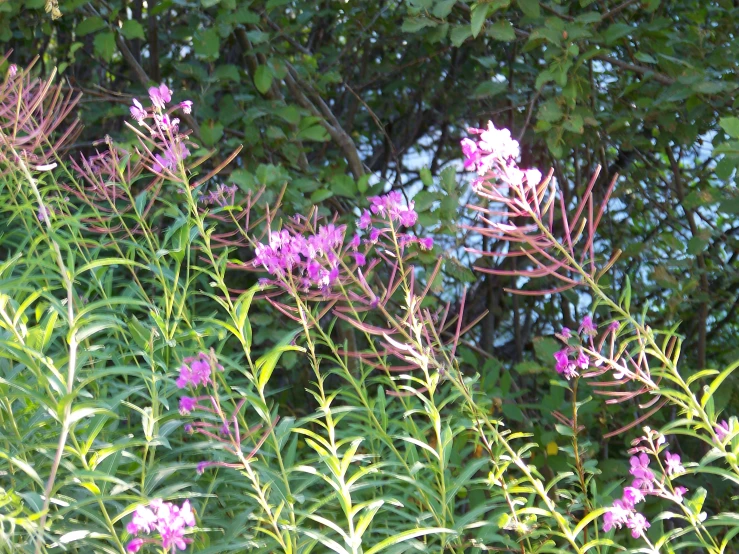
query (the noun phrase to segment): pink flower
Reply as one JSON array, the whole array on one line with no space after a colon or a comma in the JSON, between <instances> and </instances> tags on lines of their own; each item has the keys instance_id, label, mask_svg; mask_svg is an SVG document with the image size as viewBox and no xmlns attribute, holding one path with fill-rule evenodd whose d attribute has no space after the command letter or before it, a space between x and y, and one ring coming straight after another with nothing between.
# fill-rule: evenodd
<instances>
[{"instance_id":1,"label":"pink flower","mask_svg":"<svg viewBox=\"0 0 739 554\"><path fill-rule=\"evenodd\" d=\"M178 388L184 388L189 385L195 387L202 385L206 385L210 382L212 367L209 359L207 355L202 352L196 357L185 358L183 364L180 368L180 372L176 384Z\"/></svg>"},{"instance_id":2,"label":"pink flower","mask_svg":"<svg viewBox=\"0 0 739 554\"><path fill-rule=\"evenodd\" d=\"M424 250L431 250L433 247L434 242L433 237L427 237L419 239L419 243L420 247Z\"/></svg>"},{"instance_id":3,"label":"pink flower","mask_svg":"<svg viewBox=\"0 0 739 554\"><path fill-rule=\"evenodd\" d=\"M512 139L509 129L496 129L492 121L488 121L488 126L486 130L480 130L480 140L477 147L485 152L494 154L503 159L517 158L520 153L519 143Z\"/></svg>"},{"instance_id":4,"label":"pink flower","mask_svg":"<svg viewBox=\"0 0 739 554\"><path fill-rule=\"evenodd\" d=\"M524 171L527 183L532 186L535 186L541 183L542 178L542 174L539 170L535 169L528 169Z\"/></svg>"},{"instance_id":5,"label":"pink flower","mask_svg":"<svg viewBox=\"0 0 739 554\"><path fill-rule=\"evenodd\" d=\"M625 487L623 493L622 497L622 501L624 505L629 507L633 509L634 506L645 499L644 495L640 489L632 487Z\"/></svg>"},{"instance_id":6,"label":"pink flower","mask_svg":"<svg viewBox=\"0 0 739 554\"><path fill-rule=\"evenodd\" d=\"M371 215L370 211L365 209L359 219L357 225L358 229L365 229L370 226L372 222L371 219Z\"/></svg>"},{"instance_id":7,"label":"pink flower","mask_svg":"<svg viewBox=\"0 0 739 554\"><path fill-rule=\"evenodd\" d=\"M719 441L723 442L728 436L731 430L730 425L726 420L722 420L721 422L717 424L714 428L716 434Z\"/></svg>"},{"instance_id":8,"label":"pink flower","mask_svg":"<svg viewBox=\"0 0 739 554\"><path fill-rule=\"evenodd\" d=\"M672 454L665 450L665 458L666 468L668 475L672 476L676 473L681 473L685 471L685 470L681 463L680 456L677 454Z\"/></svg>"},{"instance_id":9,"label":"pink flower","mask_svg":"<svg viewBox=\"0 0 739 554\"><path fill-rule=\"evenodd\" d=\"M576 363L577 366L584 370L588 368L590 364L590 359L588 355L582 350L580 350Z\"/></svg>"},{"instance_id":10,"label":"pink flower","mask_svg":"<svg viewBox=\"0 0 739 554\"><path fill-rule=\"evenodd\" d=\"M197 399L192 397L182 396L179 402L179 410L180 414L185 415L189 414L191 411L195 409L197 403Z\"/></svg>"},{"instance_id":11,"label":"pink flower","mask_svg":"<svg viewBox=\"0 0 739 554\"><path fill-rule=\"evenodd\" d=\"M8 71L8 75L10 79L14 78L16 76L18 69L16 64L10 64Z\"/></svg>"},{"instance_id":12,"label":"pink flower","mask_svg":"<svg viewBox=\"0 0 739 554\"><path fill-rule=\"evenodd\" d=\"M583 319L581 324L578 330L578 333L593 336L597 334L597 330L592 320L591 316L587 315Z\"/></svg>"},{"instance_id":13,"label":"pink flower","mask_svg":"<svg viewBox=\"0 0 739 554\"><path fill-rule=\"evenodd\" d=\"M192 110L193 102L189 100L186 100L180 103L180 107L185 114L190 114Z\"/></svg>"},{"instance_id":14,"label":"pink flower","mask_svg":"<svg viewBox=\"0 0 739 554\"><path fill-rule=\"evenodd\" d=\"M148 90L151 101L154 106L160 110L164 110L167 103L171 101L171 95L172 91L164 84L162 84L158 87L152 87Z\"/></svg>"},{"instance_id":15,"label":"pink flower","mask_svg":"<svg viewBox=\"0 0 739 554\"><path fill-rule=\"evenodd\" d=\"M575 369L577 365L569 359L569 349L566 348L555 353L554 357L556 361L555 370L562 375L568 380L578 375Z\"/></svg>"},{"instance_id":16,"label":"pink flower","mask_svg":"<svg viewBox=\"0 0 739 554\"><path fill-rule=\"evenodd\" d=\"M633 538L639 538L644 532L644 531L650 527L650 523L646 519L643 514L638 513L634 513L627 522L627 527L631 529L631 533Z\"/></svg>"},{"instance_id":17,"label":"pink flower","mask_svg":"<svg viewBox=\"0 0 739 554\"><path fill-rule=\"evenodd\" d=\"M635 478L632 484L633 487L645 491L649 491L653 490L653 483L655 478L653 472L648 468L649 462L649 458L646 453L642 452L637 456L631 456L630 461L631 467L630 472Z\"/></svg>"},{"instance_id":18,"label":"pink flower","mask_svg":"<svg viewBox=\"0 0 739 554\"><path fill-rule=\"evenodd\" d=\"M614 321L610 323L608 327L608 330L612 332L616 332L618 331L620 327L620 323L618 321Z\"/></svg>"},{"instance_id":19,"label":"pink flower","mask_svg":"<svg viewBox=\"0 0 739 554\"><path fill-rule=\"evenodd\" d=\"M202 461L197 464L196 472L199 474L203 474L206 467L212 464L211 463L211 462L206 461Z\"/></svg>"},{"instance_id":20,"label":"pink flower","mask_svg":"<svg viewBox=\"0 0 739 554\"><path fill-rule=\"evenodd\" d=\"M146 118L147 114L146 110L144 109L142 105L137 99L133 99L133 106L129 107L132 118L139 123L142 123L145 118Z\"/></svg>"},{"instance_id":21,"label":"pink flower","mask_svg":"<svg viewBox=\"0 0 739 554\"><path fill-rule=\"evenodd\" d=\"M560 334L566 339L570 337L571 335L571 331L569 328L565 327L563 327Z\"/></svg>"},{"instance_id":22,"label":"pink flower","mask_svg":"<svg viewBox=\"0 0 739 554\"><path fill-rule=\"evenodd\" d=\"M134 554L138 552L144 543L144 539L138 538L131 540L128 544L126 548L127 551Z\"/></svg>"},{"instance_id":23,"label":"pink flower","mask_svg":"<svg viewBox=\"0 0 739 554\"><path fill-rule=\"evenodd\" d=\"M465 157L464 164L465 169L475 168L480 158L480 153L475 142L467 138L461 140L461 144L463 153Z\"/></svg>"},{"instance_id":24,"label":"pink flower","mask_svg":"<svg viewBox=\"0 0 739 554\"><path fill-rule=\"evenodd\" d=\"M359 252L356 252L352 253L355 259L355 263L360 266L364 266L366 263L366 259L365 255Z\"/></svg>"},{"instance_id":25,"label":"pink flower","mask_svg":"<svg viewBox=\"0 0 739 554\"><path fill-rule=\"evenodd\" d=\"M674 488L674 500L678 503L682 503L684 498L683 499L684 495L688 490L687 488L680 486Z\"/></svg>"}]
</instances>

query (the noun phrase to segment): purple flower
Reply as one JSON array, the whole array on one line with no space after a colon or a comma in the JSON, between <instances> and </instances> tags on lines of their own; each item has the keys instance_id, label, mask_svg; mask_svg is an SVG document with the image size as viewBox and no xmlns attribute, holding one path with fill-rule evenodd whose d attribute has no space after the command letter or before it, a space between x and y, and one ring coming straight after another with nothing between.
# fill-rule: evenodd
<instances>
[{"instance_id":1,"label":"purple flower","mask_svg":"<svg viewBox=\"0 0 739 554\"><path fill-rule=\"evenodd\" d=\"M555 368L558 374L563 375L568 380L578 375L576 368L576 364L569 359L569 349L566 348L555 353L554 357L556 361Z\"/></svg>"},{"instance_id":2,"label":"purple flower","mask_svg":"<svg viewBox=\"0 0 739 554\"><path fill-rule=\"evenodd\" d=\"M639 538L644 532L644 531L650 527L650 523L646 519L643 514L639 513L634 513L629 519L626 524L629 529L631 529L631 533L633 538Z\"/></svg>"},{"instance_id":3,"label":"purple flower","mask_svg":"<svg viewBox=\"0 0 739 554\"><path fill-rule=\"evenodd\" d=\"M570 337L571 335L571 331L569 328L565 327L563 327L560 334L566 339Z\"/></svg>"},{"instance_id":4,"label":"purple flower","mask_svg":"<svg viewBox=\"0 0 739 554\"><path fill-rule=\"evenodd\" d=\"M672 454L665 450L665 458L666 468L668 475L672 476L676 473L681 473L685 471L685 470L681 463L680 456L677 454Z\"/></svg>"},{"instance_id":5,"label":"purple flower","mask_svg":"<svg viewBox=\"0 0 739 554\"><path fill-rule=\"evenodd\" d=\"M461 144L463 153L465 157L464 164L465 169L475 168L480 158L480 153L478 149L477 144L473 141L467 138L461 140Z\"/></svg>"},{"instance_id":6,"label":"purple flower","mask_svg":"<svg viewBox=\"0 0 739 554\"><path fill-rule=\"evenodd\" d=\"M682 503L684 494L689 490L685 487L679 486L674 488L674 500L678 503Z\"/></svg>"},{"instance_id":7,"label":"purple flower","mask_svg":"<svg viewBox=\"0 0 739 554\"><path fill-rule=\"evenodd\" d=\"M583 319L581 324L578 330L578 333L593 336L597 334L597 330L592 320L591 316L587 315Z\"/></svg>"},{"instance_id":8,"label":"purple flower","mask_svg":"<svg viewBox=\"0 0 739 554\"><path fill-rule=\"evenodd\" d=\"M643 491L649 491L653 490L653 485L655 477L652 471L648 467L649 459L646 453L642 452L637 456L631 456L630 461L631 467L630 472L635 478L633 481L632 486Z\"/></svg>"},{"instance_id":9,"label":"purple flower","mask_svg":"<svg viewBox=\"0 0 739 554\"><path fill-rule=\"evenodd\" d=\"M8 77L11 79L15 77L17 73L18 69L16 64L10 64L8 71Z\"/></svg>"},{"instance_id":10,"label":"purple flower","mask_svg":"<svg viewBox=\"0 0 739 554\"><path fill-rule=\"evenodd\" d=\"M183 364L180 368L180 372L176 384L178 388L184 388L189 385L195 387L202 385L206 385L210 383L210 379L212 367L209 359L202 351L197 357L185 358Z\"/></svg>"},{"instance_id":11,"label":"purple flower","mask_svg":"<svg viewBox=\"0 0 739 554\"><path fill-rule=\"evenodd\" d=\"M717 424L714 428L716 434L719 441L723 442L728 436L731 430L729 424L726 420L722 420L721 422Z\"/></svg>"},{"instance_id":12,"label":"purple flower","mask_svg":"<svg viewBox=\"0 0 739 554\"><path fill-rule=\"evenodd\" d=\"M179 410L180 414L185 415L189 414L193 410L195 409L197 403L197 399L192 397L183 396L179 402Z\"/></svg>"},{"instance_id":13,"label":"purple flower","mask_svg":"<svg viewBox=\"0 0 739 554\"><path fill-rule=\"evenodd\" d=\"M150 533L156 526L158 519L154 512L146 506L138 506L135 510L132 520L127 527L127 531L131 534L135 535L141 532Z\"/></svg>"},{"instance_id":14,"label":"purple flower","mask_svg":"<svg viewBox=\"0 0 739 554\"><path fill-rule=\"evenodd\" d=\"M637 504L645 499L644 495L640 489L633 487L625 487L623 492L622 499L623 504L628 507L632 509Z\"/></svg>"},{"instance_id":15,"label":"purple flower","mask_svg":"<svg viewBox=\"0 0 739 554\"><path fill-rule=\"evenodd\" d=\"M188 423L184 427L184 431L189 434L193 434L194 432L194 430L193 425Z\"/></svg>"},{"instance_id":16,"label":"purple flower","mask_svg":"<svg viewBox=\"0 0 739 554\"><path fill-rule=\"evenodd\" d=\"M419 239L419 243L420 247L424 250L431 250L433 247L434 242L433 237L427 237Z\"/></svg>"},{"instance_id":17,"label":"purple flower","mask_svg":"<svg viewBox=\"0 0 739 554\"><path fill-rule=\"evenodd\" d=\"M632 513L631 508L627 506L620 500L615 500L612 507L604 514L604 522L603 531L607 532L614 527L621 528L625 524Z\"/></svg>"},{"instance_id":18,"label":"purple flower","mask_svg":"<svg viewBox=\"0 0 739 554\"><path fill-rule=\"evenodd\" d=\"M48 222L49 217L49 213L48 209L44 206L40 205L38 210L37 217L40 222Z\"/></svg>"},{"instance_id":19,"label":"purple flower","mask_svg":"<svg viewBox=\"0 0 739 554\"><path fill-rule=\"evenodd\" d=\"M609 331L616 332L618 331L620 327L620 323L618 321L614 321L609 324L608 329Z\"/></svg>"},{"instance_id":20,"label":"purple flower","mask_svg":"<svg viewBox=\"0 0 739 554\"><path fill-rule=\"evenodd\" d=\"M590 359L588 355L582 350L580 350L576 363L577 366L584 370L588 368L590 364Z\"/></svg>"},{"instance_id":21,"label":"purple flower","mask_svg":"<svg viewBox=\"0 0 739 554\"><path fill-rule=\"evenodd\" d=\"M355 263L360 266L364 266L366 263L366 259L365 255L359 252L354 252L353 255L355 259Z\"/></svg>"},{"instance_id":22,"label":"purple flower","mask_svg":"<svg viewBox=\"0 0 739 554\"><path fill-rule=\"evenodd\" d=\"M138 538L131 540L128 544L126 548L127 552L134 553L138 552L144 543L144 539Z\"/></svg>"},{"instance_id":23,"label":"purple flower","mask_svg":"<svg viewBox=\"0 0 739 554\"><path fill-rule=\"evenodd\" d=\"M162 84L158 87L153 87L149 88L148 92L152 103L155 107L161 110L165 109L166 104L171 101L171 95L172 91L164 84Z\"/></svg>"},{"instance_id":24,"label":"purple flower","mask_svg":"<svg viewBox=\"0 0 739 554\"><path fill-rule=\"evenodd\" d=\"M193 102L189 100L186 100L180 103L180 107L185 114L190 114L192 110Z\"/></svg>"},{"instance_id":25,"label":"purple flower","mask_svg":"<svg viewBox=\"0 0 739 554\"><path fill-rule=\"evenodd\" d=\"M373 243L377 241L380 235L380 230L376 228L373 228L370 230L369 241Z\"/></svg>"},{"instance_id":26,"label":"purple flower","mask_svg":"<svg viewBox=\"0 0 739 554\"><path fill-rule=\"evenodd\" d=\"M356 226L360 229L365 229L372 225L371 215L370 211L365 209L359 219Z\"/></svg>"},{"instance_id":27,"label":"purple flower","mask_svg":"<svg viewBox=\"0 0 739 554\"><path fill-rule=\"evenodd\" d=\"M130 112L133 119L139 123L140 123L146 118L147 114L146 110L144 109L142 105L137 99L133 99L133 106L130 107Z\"/></svg>"},{"instance_id":28,"label":"purple flower","mask_svg":"<svg viewBox=\"0 0 739 554\"><path fill-rule=\"evenodd\" d=\"M210 462L206 461L202 461L197 464L196 472L199 474L203 474L205 469L209 464L210 466Z\"/></svg>"}]
</instances>

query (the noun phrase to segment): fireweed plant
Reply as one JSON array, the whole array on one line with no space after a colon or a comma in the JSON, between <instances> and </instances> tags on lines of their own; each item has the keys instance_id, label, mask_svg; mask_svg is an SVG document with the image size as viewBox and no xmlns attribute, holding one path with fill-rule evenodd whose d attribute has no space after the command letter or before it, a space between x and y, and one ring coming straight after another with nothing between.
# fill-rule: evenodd
<instances>
[{"instance_id":1,"label":"fireweed plant","mask_svg":"<svg viewBox=\"0 0 739 554\"><path fill-rule=\"evenodd\" d=\"M67 150L79 129L71 119L78 97L11 65L0 87L0 190L2 214L0 286L0 545L7 552L325 552L374 554L381 552L536 552L687 551L728 552L739 530L739 514L705 512L700 476L720 477L732 488L739 484L739 430L735 416L716 413L711 396L737 366L685 375L677 369L682 340L676 330L656 331L631 310L629 289L617 298L600 282L618 255L602 262L594 240L609 197L597 208L591 194L597 175L574 208L561 197L551 176L517 166L518 144L504 128L472 129L462 144L465 167L477 174L472 184L480 224L467 229L491 238L501 248L480 255L517 257L517 269L478 268L529 281L544 277L561 281L556 288L537 291L528 286L512 292L550 294L581 286L593 296L592 312L577 329L557 332L562 345L551 361L553 384L569 390L568 413L556 412L557 431L568 443L569 470L545 478L529 434L509 429L458 352L461 338L477 321L463 323L464 306L439 305L430 292L442 266L424 267L417 259L435 248L431 237L416 233L414 202L396 191L370 197L349 222L317 210L291 215L281 207L280 195L259 187L247 193L221 179L219 172L236 158L238 150L221 159L201 147L179 121L182 114L197 114L197 105L162 83L131 102L127 128L137 143L125 148L106 136L85 156ZM603 478L579 413L591 399L577 396L582 381L607 403L633 403L643 414L611 436L644 430L622 454L625 482ZM292 356L309 368L313 406L295 414L280 404L275 369ZM265 340L255 322L261 312L281 316L285 333ZM647 419L664 408L679 414L660 430L647 428ZM703 444L702 454L689 459L681 443Z\"/></svg>"}]
</instances>

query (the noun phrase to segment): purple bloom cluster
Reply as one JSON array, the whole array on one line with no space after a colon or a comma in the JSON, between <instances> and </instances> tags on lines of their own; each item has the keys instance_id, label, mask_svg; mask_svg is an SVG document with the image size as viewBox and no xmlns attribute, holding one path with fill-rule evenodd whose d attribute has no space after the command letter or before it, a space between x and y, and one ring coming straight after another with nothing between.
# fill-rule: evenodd
<instances>
[{"instance_id":1,"label":"purple bloom cluster","mask_svg":"<svg viewBox=\"0 0 739 554\"><path fill-rule=\"evenodd\" d=\"M373 214L386 217L392 221L398 222L401 226L408 227L415 225L418 216L414 209L414 202L410 201L407 206L401 193L397 191L392 191L383 196L369 197L370 205L370 209Z\"/></svg>"},{"instance_id":2,"label":"purple bloom cluster","mask_svg":"<svg viewBox=\"0 0 739 554\"><path fill-rule=\"evenodd\" d=\"M132 520L127 526L127 531L134 536L143 534L150 535L153 531L159 535L159 539L144 537L135 538L128 543L127 548L128 552L137 553L143 545L148 543L157 545L167 552L186 549L187 545L191 540L184 537L186 528L196 526L195 518L188 500L185 500L181 507L169 502L164 502L160 499L154 499L146 506L140 506L135 509Z\"/></svg>"},{"instance_id":3,"label":"purple bloom cluster","mask_svg":"<svg viewBox=\"0 0 739 554\"><path fill-rule=\"evenodd\" d=\"M542 174L538 169L519 169L514 160L520 155L519 143L513 139L508 129L497 129L490 120L487 129L468 128L468 132L480 136L477 142L467 138L460 141L465 158L464 165L466 169L476 170L481 177L492 171L495 177L499 178L510 185L518 187L522 185L524 181L530 186L536 186L541 182Z\"/></svg>"},{"instance_id":4,"label":"purple bloom cluster","mask_svg":"<svg viewBox=\"0 0 739 554\"><path fill-rule=\"evenodd\" d=\"M346 227L329 224L320 226L317 233L305 236L292 228L270 233L269 244L257 244L254 266L262 266L271 274L283 279L289 274L297 271L302 287L306 290L313 286L323 289L329 288L339 277L339 264Z\"/></svg>"},{"instance_id":5,"label":"purple bloom cluster","mask_svg":"<svg viewBox=\"0 0 739 554\"><path fill-rule=\"evenodd\" d=\"M217 205L221 207L235 204L235 195L238 189L237 185L230 186L230 187L224 184L219 184L215 189L210 191L207 195L200 196L199 201L207 205Z\"/></svg>"},{"instance_id":6,"label":"purple bloom cluster","mask_svg":"<svg viewBox=\"0 0 739 554\"><path fill-rule=\"evenodd\" d=\"M568 346L554 354L555 362L555 369L558 374L562 375L568 380L573 378L579 376L578 369L585 370L594 364L589 355L581 348L568 345ZM579 338L593 345L592 339L597 333L597 328L594 323L591 316L586 315L583 319L578 329ZM573 335L570 329L564 327L558 337L566 343ZM611 324L608 330L613 332L614 328Z\"/></svg>"},{"instance_id":7,"label":"purple bloom cluster","mask_svg":"<svg viewBox=\"0 0 739 554\"><path fill-rule=\"evenodd\" d=\"M714 428L717 437L720 442L724 442L731 432L731 427L730 423L725 420L720 421Z\"/></svg>"},{"instance_id":8,"label":"purple bloom cluster","mask_svg":"<svg viewBox=\"0 0 739 554\"><path fill-rule=\"evenodd\" d=\"M187 137L179 133L179 119L170 117L169 113L165 113L168 104L172 98L172 92L164 83L156 87L151 87L148 92L152 106L151 110L146 109L138 99L134 99L130 111L131 117L141 126L148 130L155 145L155 149L162 153L152 153L152 170L156 173L160 174L167 171L171 172L175 170L180 162L184 161L190 154L185 142ZM178 108L188 115L192 110L192 102L188 100L182 102L170 110ZM151 125L146 120L151 120Z\"/></svg>"},{"instance_id":9,"label":"purple bloom cluster","mask_svg":"<svg viewBox=\"0 0 739 554\"><path fill-rule=\"evenodd\" d=\"M555 370L562 375L568 380L579 375L577 371L578 367L583 370L588 368L590 364L590 359L585 352L580 349L576 349L568 347L557 352L553 355L556 361ZM577 352L577 356L573 360L570 356Z\"/></svg>"},{"instance_id":10,"label":"purple bloom cluster","mask_svg":"<svg viewBox=\"0 0 739 554\"><path fill-rule=\"evenodd\" d=\"M658 460L660 446L665 444L665 437L657 432L645 427L645 436L635 440L633 444L638 445L631 452L635 454L630 459L630 474L634 477L631 486L625 487L621 499L617 499L604 515L603 531L607 532L614 528L621 528L625 526L630 529L633 537L638 539L651 525L642 513L637 512L635 506L644 500L649 495L665 498L677 503L682 503L686 488L681 486L673 487L667 478L684 471L679 455L665 451L665 469L667 476L659 480L649 466L651 455ZM647 443L647 446L638 446L640 443Z\"/></svg>"},{"instance_id":11,"label":"purple bloom cluster","mask_svg":"<svg viewBox=\"0 0 739 554\"><path fill-rule=\"evenodd\" d=\"M384 223L394 222L403 227L412 227L417 221L418 215L414 208L414 201L406 203L401 193L397 191L392 191L385 195L370 197L370 210L365 209L357 221L358 230L368 230L366 241L372 244L376 243L385 230L377 227L373 227L373 215L381 217ZM401 248L409 244L417 243L423 251L433 249L433 237L420 238L406 233L399 233L398 242ZM361 238L357 234L354 239L358 247Z\"/></svg>"},{"instance_id":12,"label":"purple bloom cluster","mask_svg":"<svg viewBox=\"0 0 739 554\"><path fill-rule=\"evenodd\" d=\"M208 385L211 380L211 374L214 368L223 369L221 365L216 362L213 354L210 355L200 352L197 356L185 358L179 372L179 376L176 382L177 387L181 389L188 386L197 387L201 385Z\"/></svg>"}]
</instances>

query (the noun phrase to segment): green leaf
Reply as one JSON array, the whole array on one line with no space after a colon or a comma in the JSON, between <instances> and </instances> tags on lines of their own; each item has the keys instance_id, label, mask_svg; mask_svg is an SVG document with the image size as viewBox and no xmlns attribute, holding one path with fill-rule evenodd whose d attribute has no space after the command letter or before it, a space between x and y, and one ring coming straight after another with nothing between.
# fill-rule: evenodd
<instances>
[{"instance_id":1,"label":"green leaf","mask_svg":"<svg viewBox=\"0 0 739 554\"><path fill-rule=\"evenodd\" d=\"M488 4L476 4L473 8L471 18L471 22L470 27L471 35L475 38L478 36L486 20L488 12Z\"/></svg>"},{"instance_id":2,"label":"green leaf","mask_svg":"<svg viewBox=\"0 0 739 554\"><path fill-rule=\"evenodd\" d=\"M466 25L453 28L450 34L450 38L452 43L455 47L460 47L471 35L472 37L472 32L469 26Z\"/></svg>"},{"instance_id":3,"label":"green leaf","mask_svg":"<svg viewBox=\"0 0 739 554\"><path fill-rule=\"evenodd\" d=\"M266 94L270 89L272 84L273 76L269 68L264 65L260 65L256 70L254 76L254 83L258 91L262 94Z\"/></svg>"},{"instance_id":4,"label":"green leaf","mask_svg":"<svg viewBox=\"0 0 739 554\"><path fill-rule=\"evenodd\" d=\"M116 49L115 35L111 32L103 32L105 33L100 33L95 36L93 42L94 52L104 60L110 62Z\"/></svg>"},{"instance_id":5,"label":"green leaf","mask_svg":"<svg viewBox=\"0 0 739 554\"><path fill-rule=\"evenodd\" d=\"M436 17L442 19L446 18L449 14L454 6L458 0L441 0L433 7L432 14Z\"/></svg>"},{"instance_id":6,"label":"green leaf","mask_svg":"<svg viewBox=\"0 0 739 554\"><path fill-rule=\"evenodd\" d=\"M404 20L401 27L401 31L410 33L414 33L420 31L420 30L430 26L434 26L438 25L432 20L427 18L409 17Z\"/></svg>"},{"instance_id":7,"label":"green leaf","mask_svg":"<svg viewBox=\"0 0 739 554\"><path fill-rule=\"evenodd\" d=\"M517 0L518 5L522 12L527 16L536 18L540 17L541 13L539 4L539 0Z\"/></svg>"},{"instance_id":8,"label":"green leaf","mask_svg":"<svg viewBox=\"0 0 739 554\"><path fill-rule=\"evenodd\" d=\"M257 30L253 30L246 33L246 34L250 41L254 44L260 44L268 41L270 37L270 34L262 31Z\"/></svg>"},{"instance_id":9,"label":"green leaf","mask_svg":"<svg viewBox=\"0 0 739 554\"><path fill-rule=\"evenodd\" d=\"M284 336L278 344L268 353L258 359L255 363L255 367L257 375L257 384L260 391L263 391L271 376L282 354L289 351L305 352L305 348L291 344L297 332L291 332Z\"/></svg>"},{"instance_id":10,"label":"green leaf","mask_svg":"<svg viewBox=\"0 0 739 554\"><path fill-rule=\"evenodd\" d=\"M219 122L211 120L204 123L200 128L203 144L207 146L212 146L222 138L224 130L223 125Z\"/></svg>"},{"instance_id":11,"label":"green leaf","mask_svg":"<svg viewBox=\"0 0 739 554\"><path fill-rule=\"evenodd\" d=\"M496 96L507 91L508 86L505 82L491 81L484 81L475 88L472 94L474 98L488 98Z\"/></svg>"},{"instance_id":12,"label":"green leaf","mask_svg":"<svg viewBox=\"0 0 739 554\"><path fill-rule=\"evenodd\" d=\"M612 24L607 28L603 34L604 41L607 45L611 45L619 39L628 35L634 31L634 27L621 22Z\"/></svg>"},{"instance_id":13,"label":"green leaf","mask_svg":"<svg viewBox=\"0 0 739 554\"><path fill-rule=\"evenodd\" d=\"M220 38L215 28L208 28L210 29L203 30L196 34L194 41L194 50L197 56L212 60L218 58L220 47Z\"/></svg>"},{"instance_id":14,"label":"green leaf","mask_svg":"<svg viewBox=\"0 0 739 554\"><path fill-rule=\"evenodd\" d=\"M433 178L431 172L427 167L423 167L420 171L420 178L422 183L427 187L433 186Z\"/></svg>"},{"instance_id":15,"label":"green leaf","mask_svg":"<svg viewBox=\"0 0 739 554\"><path fill-rule=\"evenodd\" d=\"M84 36L91 33L99 30L106 27L106 23L103 19L98 16L93 16L84 18L75 28L75 34L79 37Z\"/></svg>"},{"instance_id":16,"label":"green leaf","mask_svg":"<svg viewBox=\"0 0 739 554\"><path fill-rule=\"evenodd\" d=\"M641 52L639 52L635 54L635 58L639 61L643 63L654 64L658 63L657 62L656 58L648 54Z\"/></svg>"},{"instance_id":17,"label":"green leaf","mask_svg":"<svg viewBox=\"0 0 739 554\"><path fill-rule=\"evenodd\" d=\"M719 120L719 125L727 134L733 138L739 138L739 118L735 117L724 117Z\"/></svg>"},{"instance_id":18,"label":"green leaf","mask_svg":"<svg viewBox=\"0 0 739 554\"><path fill-rule=\"evenodd\" d=\"M330 136L328 132L324 126L319 124L317 125L313 125L301 130L298 134L298 138L311 141L321 142L325 142L330 140Z\"/></svg>"},{"instance_id":19,"label":"green leaf","mask_svg":"<svg viewBox=\"0 0 739 554\"><path fill-rule=\"evenodd\" d=\"M497 40L505 42L509 42L514 41L516 37L514 29L512 25L508 20L500 19L490 26L487 32L488 35Z\"/></svg>"},{"instance_id":20,"label":"green leaf","mask_svg":"<svg viewBox=\"0 0 739 554\"><path fill-rule=\"evenodd\" d=\"M309 200L313 203L318 203L323 201L333 196L334 196L334 192L325 188L316 190L311 196Z\"/></svg>"},{"instance_id":21,"label":"green leaf","mask_svg":"<svg viewBox=\"0 0 739 554\"><path fill-rule=\"evenodd\" d=\"M127 20L122 24L121 31L124 37L128 39L145 39L145 35L143 27L138 21L134 20Z\"/></svg>"},{"instance_id":22,"label":"green leaf","mask_svg":"<svg viewBox=\"0 0 739 554\"><path fill-rule=\"evenodd\" d=\"M696 255L702 253L710 242L709 238L704 237L700 235L696 235L691 238L688 242L687 247L687 253L691 255Z\"/></svg>"}]
</instances>

